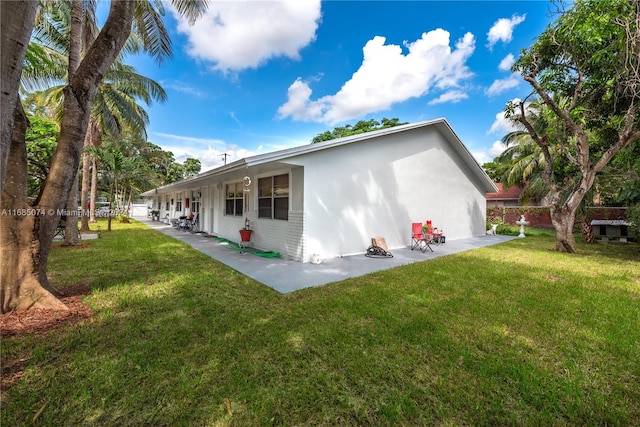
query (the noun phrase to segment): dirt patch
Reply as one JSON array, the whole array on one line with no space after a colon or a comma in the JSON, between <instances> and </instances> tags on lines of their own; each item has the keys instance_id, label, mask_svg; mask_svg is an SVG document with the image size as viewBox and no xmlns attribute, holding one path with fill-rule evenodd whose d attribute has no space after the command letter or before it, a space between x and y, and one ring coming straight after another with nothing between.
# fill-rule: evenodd
<instances>
[{"instance_id":1,"label":"dirt patch","mask_svg":"<svg viewBox=\"0 0 640 427\"><path fill-rule=\"evenodd\" d=\"M91 287L85 284L65 286L60 290L65 295L59 299L70 309L67 311L45 310L40 309L23 312L11 312L0 315L0 336L4 339L9 337L18 338L33 334L43 334L64 325L77 323L89 318L93 315L93 311L82 302L83 297L91 293ZM0 390L5 391L21 377L28 362L27 355L16 359L7 359L3 357L0 361L1 373L1 381Z\"/></svg>"}]
</instances>

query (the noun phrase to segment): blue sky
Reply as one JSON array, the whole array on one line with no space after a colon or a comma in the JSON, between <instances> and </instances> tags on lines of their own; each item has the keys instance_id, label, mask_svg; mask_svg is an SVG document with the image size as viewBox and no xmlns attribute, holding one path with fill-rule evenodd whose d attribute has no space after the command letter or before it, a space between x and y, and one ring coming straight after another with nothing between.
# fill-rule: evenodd
<instances>
[{"instance_id":1,"label":"blue sky","mask_svg":"<svg viewBox=\"0 0 640 427\"><path fill-rule=\"evenodd\" d=\"M509 68L522 49L530 46L553 18L548 1L321 1L317 0L263 1L216 1L210 2L208 14L192 26L180 21L172 12L168 3L166 24L173 42L173 58L160 66L148 57L131 57L125 60L143 74L160 83L168 93L168 102L145 107L150 117L148 140L172 152L178 161L194 156L202 162L203 171L222 165L224 152L230 162L252 155L307 144L317 133L360 120L398 117L402 122L414 122L441 117L446 118L479 163L489 161L502 150L499 139L508 131L501 113L508 100L526 97L532 90L521 77L510 72Z\"/></svg>"}]
</instances>

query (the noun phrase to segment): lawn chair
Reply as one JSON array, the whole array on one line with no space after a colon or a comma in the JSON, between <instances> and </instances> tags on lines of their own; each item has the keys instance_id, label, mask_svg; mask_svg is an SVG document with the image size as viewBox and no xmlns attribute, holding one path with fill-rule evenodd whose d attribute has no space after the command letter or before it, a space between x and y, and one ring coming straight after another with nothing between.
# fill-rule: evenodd
<instances>
[{"instance_id":1,"label":"lawn chair","mask_svg":"<svg viewBox=\"0 0 640 427\"><path fill-rule=\"evenodd\" d=\"M424 253L427 248L432 252L431 243L434 243L433 235L429 234L428 229L426 233L423 230L423 225L420 223L412 223L412 239L411 250L418 248Z\"/></svg>"},{"instance_id":2,"label":"lawn chair","mask_svg":"<svg viewBox=\"0 0 640 427\"><path fill-rule=\"evenodd\" d=\"M55 231L54 238L59 235L63 240L65 237L65 235L67 218L64 214L63 216L61 216ZM78 239L82 240L82 234L80 233L80 229L78 229ZM75 219L77 223L77 217L73 217L71 218L75 218Z\"/></svg>"},{"instance_id":3,"label":"lawn chair","mask_svg":"<svg viewBox=\"0 0 640 427\"><path fill-rule=\"evenodd\" d=\"M199 213L197 212L196 212L193 217L192 219L188 220L188 225L187 223L188 228L191 233L197 233L199 232L198 221L198 217Z\"/></svg>"},{"instance_id":4,"label":"lawn chair","mask_svg":"<svg viewBox=\"0 0 640 427\"><path fill-rule=\"evenodd\" d=\"M445 238L444 233L442 229L438 229L438 227L434 227L431 220L426 220L425 225L426 229L427 227L428 232L427 234L431 236L433 241L436 245L439 245L445 243Z\"/></svg>"},{"instance_id":5,"label":"lawn chair","mask_svg":"<svg viewBox=\"0 0 640 427\"><path fill-rule=\"evenodd\" d=\"M55 231L54 238L59 235L63 240L66 226L66 216L61 216Z\"/></svg>"},{"instance_id":6,"label":"lawn chair","mask_svg":"<svg viewBox=\"0 0 640 427\"><path fill-rule=\"evenodd\" d=\"M183 231L187 231L188 227L189 220L188 220L187 216L180 216L178 220L177 227L177 229Z\"/></svg>"},{"instance_id":7,"label":"lawn chair","mask_svg":"<svg viewBox=\"0 0 640 427\"><path fill-rule=\"evenodd\" d=\"M372 237L371 240L371 246L368 247L365 256L369 257L392 258L393 256L389 251L387 246L386 241L383 237Z\"/></svg>"}]
</instances>

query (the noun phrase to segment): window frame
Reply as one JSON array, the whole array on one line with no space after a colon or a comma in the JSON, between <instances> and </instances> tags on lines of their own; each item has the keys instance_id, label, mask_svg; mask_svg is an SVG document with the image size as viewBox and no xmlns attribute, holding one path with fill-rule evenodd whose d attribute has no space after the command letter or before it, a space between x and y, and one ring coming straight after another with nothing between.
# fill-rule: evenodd
<instances>
[{"instance_id":1,"label":"window frame","mask_svg":"<svg viewBox=\"0 0 640 427\"><path fill-rule=\"evenodd\" d=\"M242 217L244 213L243 211L244 205L244 201L243 184L240 180L236 182L230 182L225 184L225 207L224 214L225 216ZM233 185L234 187L233 197L229 197L229 186ZM233 205L233 212L229 213L229 207Z\"/></svg>"},{"instance_id":2,"label":"window frame","mask_svg":"<svg viewBox=\"0 0 640 427\"><path fill-rule=\"evenodd\" d=\"M290 176L288 172L283 174L273 175L258 178L257 192L258 190L258 219L266 219L288 221L288 216L290 196ZM283 182L278 182L278 178L282 179L286 176L286 186L283 186ZM271 184L266 184L268 179ZM268 209L269 215L265 214Z\"/></svg>"}]
</instances>

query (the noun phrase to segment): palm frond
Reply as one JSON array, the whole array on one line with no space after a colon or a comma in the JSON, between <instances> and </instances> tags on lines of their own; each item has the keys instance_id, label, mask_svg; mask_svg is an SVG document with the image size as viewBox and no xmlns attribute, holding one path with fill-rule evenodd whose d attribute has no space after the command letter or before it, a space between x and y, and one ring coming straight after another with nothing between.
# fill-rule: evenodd
<instances>
[{"instance_id":1,"label":"palm frond","mask_svg":"<svg viewBox=\"0 0 640 427\"><path fill-rule=\"evenodd\" d=\"M158 63L162 63L164 59L171 56L171 40L162 20L162 14L148 1L139 1L136 6L136 11L134 16L133 31L139 38L142 44L144 51L150 54Z\"/></svg>"},{"instance_id":2,"label":"palm frond","mask_svg":"<svg viewBox=\"0 0 640 427\"><path fill-rule=\"evenodd\" d=\"M199 17L205 13L208 8L208 0L171 0L172 4L178 13L183 17L192 25ZM161 0L156 0L156 3L161 3Z\"/></svg>"}]
</instances>

